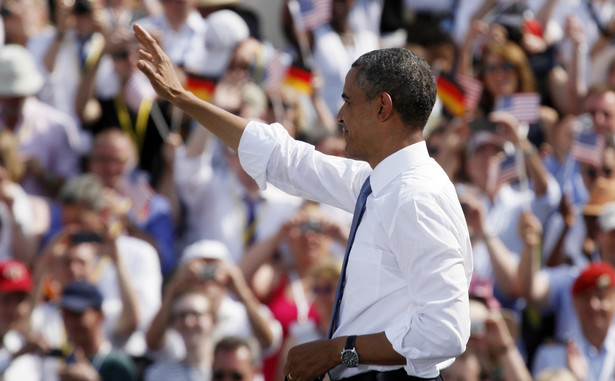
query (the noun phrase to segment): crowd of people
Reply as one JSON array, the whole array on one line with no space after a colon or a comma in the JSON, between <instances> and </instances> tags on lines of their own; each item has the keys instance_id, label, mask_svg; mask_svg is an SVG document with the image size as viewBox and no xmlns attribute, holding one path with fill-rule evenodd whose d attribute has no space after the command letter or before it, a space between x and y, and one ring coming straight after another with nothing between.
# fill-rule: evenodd
<instances>
[{"instance_id":1,"label":"crowd of people","mask_svg":"<svg viewBox=\"0 0 615 381\"><path fill-rule=\"evenodd\" d=\"M184 86L197 96L243 118L281 124L291 135L330 155L345 156L344 139L336 123L345 77L353 61L364 53L384 47L404 47L424 57L437 77L438 99L423 133L430 153L453 181L466 219L473 250L474 270L469 290L471 334L465 353L441 372L444 380L611 380L615 375L615 98L615 8L609 0L283 0L278 13L286 44L276 47L266 37L257 11L241 0L1 0L0 65L0 380L282 380L287 351L294 345L326 337L352 216L344 211L287 194L269 184L259 184L242 169L237 154L174 105L160 99L137 66L139 45L131 32L135 22L153 34L171 60Z\"/></svg>"}]
</instances>

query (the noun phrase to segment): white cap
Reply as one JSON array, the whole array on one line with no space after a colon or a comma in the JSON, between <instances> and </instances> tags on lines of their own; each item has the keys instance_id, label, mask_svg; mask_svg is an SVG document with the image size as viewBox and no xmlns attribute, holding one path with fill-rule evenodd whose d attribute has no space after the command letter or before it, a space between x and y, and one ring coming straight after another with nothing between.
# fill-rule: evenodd
<instances>
[{"instance_id":1,"label":"white cap","mask_svg":"<svg viewBox=\"0 0 615 381\"><path fill-rule=\"evenodd\" d=\"M10 44L0 48L0 96L13 97L22 97L36 94L43 86L44 80L36 65L32 56L28 50L22 46Z\"/></svg>"},{"instance_id":2,"label":"white cap","mask_svg":"<svg viewBox=\"0 0 615 381\"><path fill-rule=\"evenodd\" d=\"M226 245L219 241L211 240L201 240L190 245L185 248L180 259L180 265L185 264L195 259L215 259L223 261L227 261L231 259L230 254Z\"/></svg>"},{"instance_id":3,"label":"white cap","mask_svg":"<svg viewBox=\"0 0 615 381\"><path fill-rule=\"evenodd\" d=\"M217 77L223 75L227 68L238 44L249 37L249 29L246 23L237 13L230 10L221 10L210 14L207 18L207 28L205 37L206 49L204 62L202 62L204 74Z\"/></svg>"}]
</instances>

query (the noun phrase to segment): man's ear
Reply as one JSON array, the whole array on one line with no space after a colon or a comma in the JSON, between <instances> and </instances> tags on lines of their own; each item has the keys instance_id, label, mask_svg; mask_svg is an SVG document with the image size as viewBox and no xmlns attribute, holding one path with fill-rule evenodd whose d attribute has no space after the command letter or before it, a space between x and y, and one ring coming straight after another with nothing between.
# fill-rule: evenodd
<instances>
[{"instance_id":1,"label":"man's ear","mask_svg":"<svg viewBox=\"0 0 615 381\"><path fill-rule=\"evenodd\" d=\"M392 116L394 112L394 108L392 99L389 93L384 92L379 95L377 99L379 104L378 115L378 121L383 122L387 120Z\"/></svg>"}]
</instances>

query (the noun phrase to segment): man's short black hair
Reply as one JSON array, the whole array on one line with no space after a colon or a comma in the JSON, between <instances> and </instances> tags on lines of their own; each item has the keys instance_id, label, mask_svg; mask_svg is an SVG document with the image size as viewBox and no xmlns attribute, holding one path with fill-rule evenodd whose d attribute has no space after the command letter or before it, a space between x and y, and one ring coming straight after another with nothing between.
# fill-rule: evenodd
<instances>
[{"instance_id":1,"label":"man's short black hair","mask_svg":"<svg viewBox=\"0 0 615 381\"><path fill-rule=\"evenodd\" d=\"M415 53L405 48L389 48L369 52L361 56L351 66L357 69L357 84L365 93L368 100L372 100L382 93L387 93L391 96L394 106L404 123L415 128L422 129L428 120L435 102L437 90L436 81L431 69L427 62Z\"/></svg>"}]
</instances>

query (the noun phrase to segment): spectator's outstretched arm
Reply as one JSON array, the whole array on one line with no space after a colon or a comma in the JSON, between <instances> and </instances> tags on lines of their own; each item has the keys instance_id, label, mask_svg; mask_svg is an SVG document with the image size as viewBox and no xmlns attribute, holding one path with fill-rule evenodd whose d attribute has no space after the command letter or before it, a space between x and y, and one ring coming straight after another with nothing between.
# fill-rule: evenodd
<instances>
[{"instance_id":1,"label":"spectator's outstretched arm","mask_svg":"<svg viewBox=\"0 0 615 381\"><path fill-rule=\"evenodd\" d=\"M569 113L576 114L581 113L581 109L582 101L587 92L587 86L585 72L585 67L587 60L587 50L586 37L583 23L577 17L571 16L566 19L565 30L566 37L572 42L572 53L571 60L568 66L568 74L569 78L566 91L567 95L567 109Z\"/></svg>"},{"instance_id":2,"label":"spectator's outstretched arm","mask_svg":"<svg viewBox=\"0 0 615 381\"><path fill-rule=\"evenodd\" d=\"M233 263L226 261L221 261L219 265L224 273L228 274L229 280L228 286L230 291L234 293L238 300L244 304L252 330L252 332L262 348L267 349L273 345L275 337L272 327L272 323L273 315L265 316L262 312L261 304L251 290L240 269Z\"/></svg>"},{"instance_id":3,"label":"spectator's outstretched arm","mask_svg":"<svg viewBox=\"0 0 615 381\"><path fill-rule=\"evenodd\" d=\"M545 267L555 267L564 264L566 260L566 255L564 250L567 234L573 226L576 218L575 213L575 207L570 200L568 195L564 194L563 193L559 208L559 212L562 216L564 224L563 228L552 251L546 257Z\"/></svg>"},{"instance_id":4,"label":"spectator's outstretched arm","mask_svg":"<svg viewBox=\"0 0 615 381\"><path fill-rule=\"evenodd\" d=\"M109 28L107 25L103 7L98 1L93 1L92 6L93 18L96 30L102 37L100 44L100 51L92 62L86 62L85 70L78 88L75 99L75 111L80 120L83 121L85 116L86 106L90 100L94 97L96 80L96 74L98 71L102 58L113 45L109 43L111 38Z\"/></svg>"},{"instance_id":5,"label":"spectator's outstretched arm","mask_svg":"<svg viewBox=\"0 0 615 381\"><path fill-rule=\"evenodd\" d=\"M166 196L169 201L171 208L171 213L174 224L177 228L181 219L181 205L174 179L174 168L176 152L183 144L181 136L177 133L170 133L166 138L162 147L163 167L157 187L157 192L164 196Z\"/></svg>"},{"instance_id":6,"label":"spectator's outstretched arm","mask_svg":"<svg viewBox=\"0 0 615 381\"><path fill-rule=\"evenodd\" d=\"M519 134L519 121L511 114L504 111L497 111L489 114L489 118L492 122L500 124L503 128L502 133L503 137L512 142L517 148L523 150L528 178L532 181L533 187L537 198L546 194L548 189L548 173L537 150L533 146L531 142L526 137Z\"/></svg>"},{"instance_id":7,"label":"spectator's outstretched arm","mask_svg":"<svg viewBox=\"0 0 615 381\"><path fill-rule=\"evenodd\" d=\"M139 51L140 59L137 67L145 74L160 97L170 102L185 112L209 130L233 150L237 150L242 133L247 124L247 120L234 115L198 98L190 92L184 89L174 70L172 63L155 40L147 31L136 23L134 29L136 38L142 44L143 49Z\"/></svg>"},{"instance_id":8,"label":"spectator's outstretched arm","mask_svg":"<svg viewBox=\"0 0 615 381\"><path fill-rule=\"evenodd\" d=\"M65 37L71 15L71 9L63 0L53 0L55 8L55 34L53 39L43 58L43 64L48 73L50 73L54 71L60 49Z\"/></svg>"},{"instance_id":9,"label":"spectator's outstretched arm","mask_svg":"<svg viewBox=\"0 0 615 381\"><path fill-rule=\"evenodd\" d=\"M520 224L520 234L524 242L524 245L518 269L518 284L520 285L522 296L532 304L540 306L546 305L549 291L549 285L547 279L538 272L540 265L542 230L541 224L537 217L530 212L525 212L521 215Z\"/></svg>"},{"instance_id":10,"label":"spectator's outstretched arm","mask_svg":"<svg viewBox=\"0 0 615 381\"><path fill-rule=\"evenodd\" d=\"M128 271L123 263L119 254L115 237L106 237L102 245L103 254L108 255L116 268L117 273L118 287L122 304L122 310L113 329L113 333L115 337L123 342L127 340L137 328L140 321L136 295Z\"/></svg>"},{"instance_id":11,"label":"spectator's outstretched arm","mask_svg":"<svg viewBox=\"0 0 615 381\"><path fill-rule=\"evenodd\" d=\"M494 347L495 354L498 356L498 360L502 368L502 375L504 380L532 381L532 378L523 359L509 330L500 311L498 310L492 310L486 320L487 334Z\"/></svg>"},{"instance_id":12,"label":"spectator's outstretched arm","mask_svg":"<svg viewBox=\"0 0 615 381\"><path fill-rule=\"evenodd\" d=\"M464 205L466 221L471 232L473 240L483 240L486 245L496 283L505 294L511 296L519 296L519 286L517 283L517 264L509 250L496 235L485 226L486 220L484 207L481 201L476 197L469 194L460 197L460 202Z\"/></svg>"}]
</instances>

